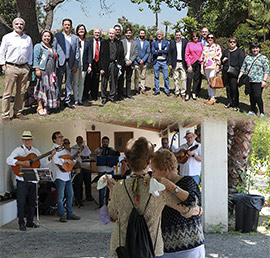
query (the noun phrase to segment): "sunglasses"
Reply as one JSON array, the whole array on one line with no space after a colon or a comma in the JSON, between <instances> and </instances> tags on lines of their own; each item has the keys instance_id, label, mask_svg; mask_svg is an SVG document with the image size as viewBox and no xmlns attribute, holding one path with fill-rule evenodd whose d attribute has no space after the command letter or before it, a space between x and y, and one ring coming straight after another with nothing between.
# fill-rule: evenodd
<instances>
[{"instance_id":1,"label":"sunglasses","mask_svg":"<svg viewBox=\"0 0 270 258\"><path fill-rule=\"evenodd\" d=\"M214 37L210 36L211 37L207 37L207 39L214 39Z\"/></svg>"},{"instance_id":2,"label":"sunglasses","mask_svg":"<svg viewBox=\"0 0 270 258\"><path fill-rule=\"evenodd\" d=\"M197 37L199 36L196 35L192 36L192 38L199 38Z\"/></svg>"},{"instance_id":3,"label":"sunglasses","mask_svg":"<svg viewBox=\"0 0 270 258\"><path fill-rule=\"evenodd\" d=\"M64 142L65 146L66 145L70 144L70 142Z\"/></svg>"},{"instance_id":4,"label":"sunglasses","mask_svg":"<svg viewBox=\"0 0 270 258\"><path fill-rule=\"evenodd\" d=\"M234 41L229 41L229 43L237 43Z\"/></svg>"}]
</instances>

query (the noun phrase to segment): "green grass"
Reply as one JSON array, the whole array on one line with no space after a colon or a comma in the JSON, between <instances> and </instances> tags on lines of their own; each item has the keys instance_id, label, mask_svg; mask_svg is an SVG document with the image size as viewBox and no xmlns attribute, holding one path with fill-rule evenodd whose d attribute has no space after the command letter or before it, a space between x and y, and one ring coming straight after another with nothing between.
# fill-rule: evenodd
<instances>
[{"instance_id":1,"label":"green grass","mask_svg":"<svg viewBox=\"0 0 270 258\"><path fill-rule=\"evenodd\" d=\"M116 104L108 103L102 108L100 101L89 103L87 106L77 107L73 110L66 109L59 113L45 117L41 117L37 115L34 108L25 110L25 114L29 117L30 120L42 122L51 121L56 121L60 122L69 119L81 119L124 124L122 123L141 124L164 124L179 121L183 121L189 119L200 120L204 118L211 119L217 119L242 120L251 119L245 115L249 109L249 96L244 95L244 87L240 88L240 108L241 112L236 112L231 109L228 110L224 108L226 101L226 89L219 89L216 94L217 102L215 106L208 106L203 103L207 96L207 85L204 79L200 96L196 101L191 100L186 102L179 98L168 97L162 93L157 96L153 96L154 76L152 72L148 70L146 82L148 90L148 96L142 95L135 96L135 100L128 99ZM270 116L270 93L268 88L263 93L264 104L266 116ZM2 96L4 88L4 76L0 76L0 95ZM170 79L170 87L172 94L174 89L173 79ZM163 85L163 79L161 74L160 79L160 85ZM132 82L132 89L134 87Z\"/></svg>"}]
</instances>

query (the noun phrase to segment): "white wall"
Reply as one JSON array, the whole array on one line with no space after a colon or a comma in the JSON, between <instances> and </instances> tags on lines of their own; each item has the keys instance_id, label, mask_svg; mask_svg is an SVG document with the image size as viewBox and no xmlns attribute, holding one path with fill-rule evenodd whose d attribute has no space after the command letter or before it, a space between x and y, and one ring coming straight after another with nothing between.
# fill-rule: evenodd
<instances>
[{"instance_id":1,"label":"white wall","mask_svg":"<svg viewBox=\"0 0 270 258\"><path fill-rule=\"evenodd\" d=\"M213 230L213 226L220 224L224 231L227 231L228 227L228 186L227 163L227 121L208 121L202 123L202 195L202 200L204 211L203 220L204 230L208 232Z\"/></svg>"}]
</instances>

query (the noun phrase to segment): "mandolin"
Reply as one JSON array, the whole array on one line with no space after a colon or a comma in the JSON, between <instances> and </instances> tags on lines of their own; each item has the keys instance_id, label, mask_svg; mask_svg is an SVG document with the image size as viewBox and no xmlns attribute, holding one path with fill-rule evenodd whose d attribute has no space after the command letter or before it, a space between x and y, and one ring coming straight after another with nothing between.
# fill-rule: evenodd
<instances>
[{"instance_id":1,"label":"mandolin","mask_svg":"<svg viewBox=\"0 0 270 258\"><path fill-rule=\"evenodd\" d=\"M72 155L67 154L60 157L60 158L64 159L68 159L72 160L72 163L70 164L64 162L62 166L59 166L62 172L69 172L73 169L74 165L74 160L77 156L78 154L82 152L84 147L82 145L79 150L71 156Z\"/></svg>"},{"instance_id":2,"label":"mandolin","mask_svg":"<svg viewBox=\"0 0 270 258\"><path fill-rule=\"evenodd\" d=\"M24 157L18 156L14 158L18 160L19 161L28 161L30 162L30 166L21 166L19 165L11 166L12 169L15 174L20 177L23 177L23 173L21 172L21 168L36 168L40 167L40 159L45 158L43 157L49 156L55 149L57 152L62 150L64 148L61 146L59 147L54 149L39 156L38 157L35 153L31 153Z\"/></svg>"},{"instance_id":3,"label":"mandolin","mask_svg":"<svg viewBox=\"0 0 270 258\"><path fill-rule=\"evenodd\" d=\"M189 158L188 151L192 151L198 148L200 146L197 144L192 147L186 150L187 149L181 149L177 152L174 153L176 157L178 162L182 164L185 164ZM180 156L181 153L184 153L184 156Z\"/></svg>"}]
</instances>

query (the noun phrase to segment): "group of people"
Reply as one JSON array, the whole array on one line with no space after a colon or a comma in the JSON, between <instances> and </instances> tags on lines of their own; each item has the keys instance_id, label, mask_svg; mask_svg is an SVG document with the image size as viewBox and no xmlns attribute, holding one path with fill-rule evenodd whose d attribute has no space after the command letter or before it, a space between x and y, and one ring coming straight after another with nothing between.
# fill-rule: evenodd
<instances>
[{"instance_id":1,"label":"group of people","mask_svg":"<svg viewBox=\"0 0 270 258\"><path fill-rule=\"evenodd\" d=\"M226 87L228 102L225 107L233 107L235 111L239 111L239 80L242 74L248 74L250 82L249 92L251 105L249 115L257 114L256 104L259 108L259 116L264 117L262 91L266 87L269 70L269 62L265 56L260 54L260 44L252 43L250 47L251 54L246 57L241 49L237 47L237 40L234 36L229 39L229 48L223 51L216 42L215 35L206 28L202 28L201 35L196 31L192 32L190 43L183 37L180 30L175 31L175 39L170 41L163 39L163 33L160 29L156 33L156 40L150 42L146 40L144 28L139 31L139 36L135 41L132 37L132 27L127 27L124 32L125 37L121 36L121 25L115 25L108 33L108 39L102 38L101 29L97 28L93 30L93 37L88 39L85 25L79 24L76 28L76 35L72 34L72 20L64 19L62 23L63 31L54 35L48 30L42 31L41 36L42 41L34 46L34 52L30 37L23 33L25 24L23 19L17 17L13 22L14 31L3 37L0 49L0 64L5 72L5 89L2 102L2 121L10 121L10 102L14 85L16 89L15 102L13 108L13 117L23 120L29 119L22 114L23 104L30 66L34 69L31 78L32 89L28 95L31 100L26 100L30 106L33 101L37 101L37 113L43 116L60 107L62 83L65 74L65 97L63 101L65 107L75 109L71 98L73 90L74 105L83 105L83 100L99 100L99 83L101 77L101 101L103 106L109 101L115 103L126 98L133 99L131 88L131 81L133 70L135 71L134 86L136 94L140 93L148 95L146 88L146 72L148 64L152 61L154 72L154 95L160 95L159 78L161 69L164 80L164 91L167 96L171 95L170 90L168 68L172 70L175 88L174 97L182 97L185 101L196 100L201 88L202 76L204 72L208 82L208 98L204 103L213 106L216 102L216 89L211 87L209 81L218 73L222 65L223 80ZM108 81L111 86L107 92ZM181 78L181 88L179 83Z\"/></svg>"},{"instance_id":2,"label":"group of people","mask_svg":"<svg viewBox=\"0 0 270 258\"><path fill-rule=\"evenodd\" d=\"M106 201L111 218L116 224L111 240L111 257L116 257L115 251L120 242L125 243L127 223L132 206L135 205L136 209L141 213L146 204L148 197L147 208L144 214L152 240L156 242L154 252L157 257L204 257L204 239L201 218L202 211L201 204L201 194L198 186L199 178L191 172L199 170L201 159L200 144L195 141L196 136L193 132L187 131L185 137L187 142L178 149L169 145L166 137L162 138L162 147L154 153L154 145L145 138L131 139L127 143L124 154L124 159L119 158L119 162L125 160L125 165L130 169L129 176L116 182L106 176L108 183L108 198L104 200L105 195L104 191L100 191L100 208ZM50 168L57 193L56 201L60 223L69 221L81 219L72 212L73 187L75 199L82 200L82 184L85 179L86 198L91 201L91 172L86 167L79 175L80 179L74 182L74 177L72 189L72 173L64 170L64 165L82 164L89 161L93 156L97 160L97 156L114 156L119 157L120 153L109 146L109 139L106 135L102 139L102 146L91 152L83 142L82 136L76 137L76 144L70 148L70 140L64 137L59 130L52 134L53 145L49 154L40 160L40 167ZM34 228L39 226L33 221L35 213L37 181L26 181L23 176L17 175L17 201L19 230L25 231L27 227ZM29 159L20 159L32 153L41 156L40 151L32 146L33 138L31 131L24 131L22 135L22 145L14 149L7 159L7 164L11 166L32 167ZM149 197L149 171L153 177L166 187L166 191L162 191L159 196L153 196ZM113 174L113 166L100 164L96 160L98 167L98 176ZM181 156L177 151L185 150L184 155L188 155L188 161L180 166L180 175L176 156ZM199 144L195 151L190 149L195 144ZM123 167L122 173L125 173L127 169ZM123 184L124 183L128 193L126 193Z\"/></svg>"},{"instance_id":3,"label":"group of people","mask_svg":"<svg viewBox=\"0 0 270 258\"><path fill-rule=\"evenodd\" d=\"M118 257L119 246L123 246L128 243L134 244L131 239L127 240L127 238L132 238L132 233L129 228L131 211L135 208L139 214L144 216L152 240L155 257L167 257L200 258L205 257L204 242L204 237L200 215L202 214L201 203L201 194L197 183L191 176L179 175L178 166L178 162L174 153L170 150L170 146L166 145L164 140L164 148L154 152L154 146L144 137L129 140L125 149L125 154L128 164L131 169L132 173L127 179L116 181L107 177L108 185L110 189L110 197L108 203L108 209L110 217L115 224L111 239L110 252L111 250L111 257ZM165 186L166 191L160 191L158 195L151 195L148 172L151 165L152 177ZM193 152L188 150L188 157L194 159L198 155ZM195 134L188 132L186 136L192 136ZM142 250L138 250L134 252L140 255Z\"/></svg>"}]
</instances>

